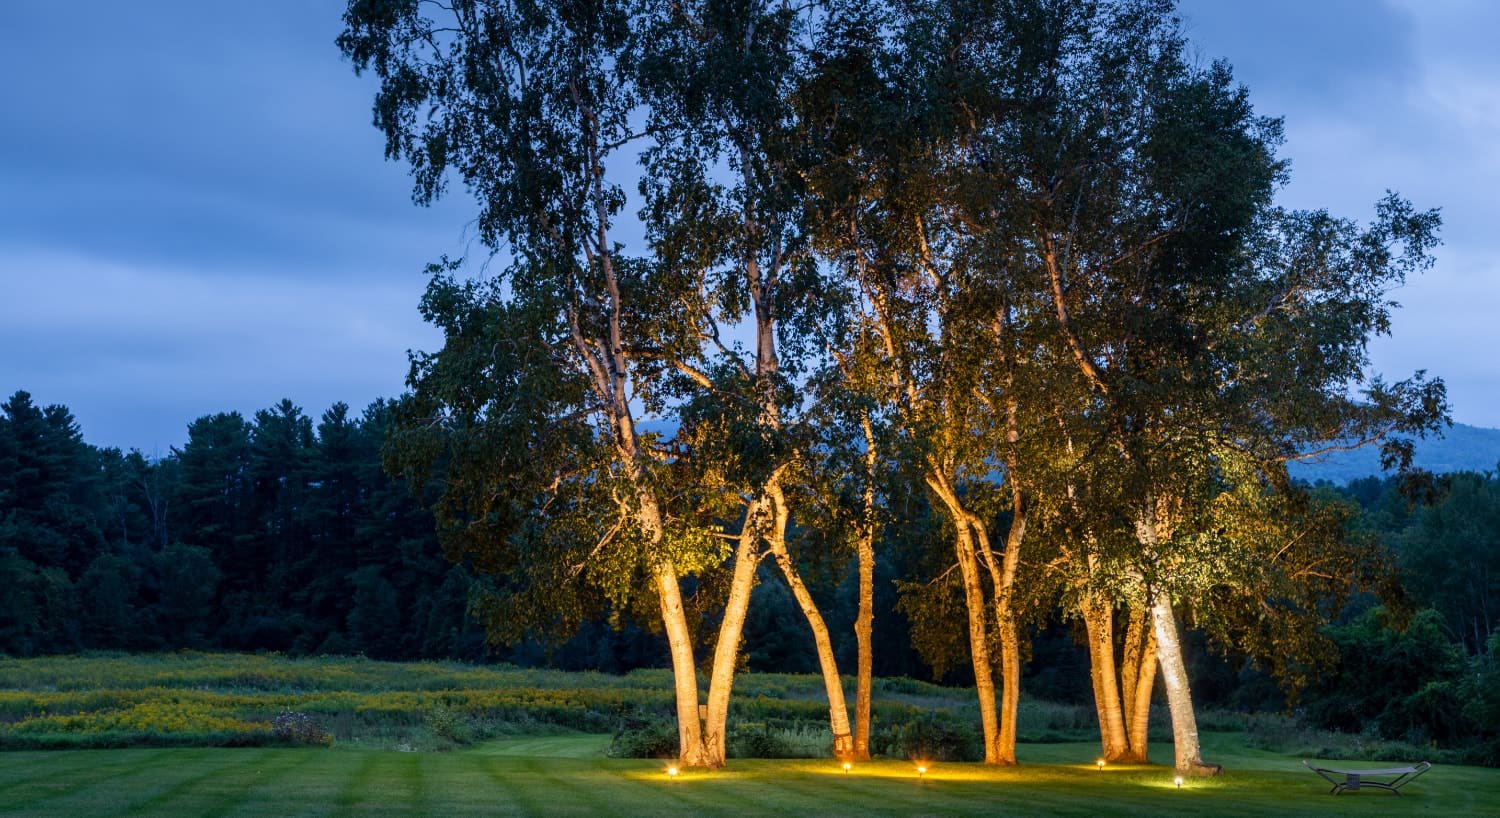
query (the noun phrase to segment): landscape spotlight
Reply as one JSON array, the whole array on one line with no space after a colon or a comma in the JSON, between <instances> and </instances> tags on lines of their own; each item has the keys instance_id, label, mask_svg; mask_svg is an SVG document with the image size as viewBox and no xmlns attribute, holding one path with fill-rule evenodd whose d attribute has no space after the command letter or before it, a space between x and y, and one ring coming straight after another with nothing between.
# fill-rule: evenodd
<instances>
[{"instance_id":1,"label":"landscape spotlight","mask_svg":"<svg viewBox=\"0 0 1500 818\"><path fill-rule=\"evenodd\" d=\"M926 766L920 765L916 768L920 780L924 777L927 770Z\"/></svg>"},{"instance_id":2,"label":"landscape spotlight","mask_svg":"<svg viewBox=\"0 0 1500 818\"><path fill-rule=\"evenodd\" d=\"M845 774L849 773L852 768L852 763L846 761L842 764L842 768Z\"/></svg>"},{"instance_id":3,"label":"landscape spotlight","mask_svg":"<svg viewBox=\"0 0 1500 818\"><path fill-rule=\"evenodd\" d=\"M1174 781L1175 787L1180 790L1183 784L1183 778L1180 776L1175 776Z\"/></svg>"},{"instance_id":4,"label":"landscape spotlight","mask_svg":"<svg viewBox=\"0 0 1500 818\"><path fill-rule=\"evenodd\" d=\"M1102 772L1106 765L1105 759L1101 758L1096 761L1098 770Z\"/></svg>"},{"instance_id":5,"label":"landscape spotlight","mask_svg":"<svg viewBox=\"0 0 1500 818\"><path fill-rule=\"evenodd\" d=\"M679 769L675 766L669 766L666 771L667 775L671 778L675 778L679 773Z\"/></svg>"}]
</instances>

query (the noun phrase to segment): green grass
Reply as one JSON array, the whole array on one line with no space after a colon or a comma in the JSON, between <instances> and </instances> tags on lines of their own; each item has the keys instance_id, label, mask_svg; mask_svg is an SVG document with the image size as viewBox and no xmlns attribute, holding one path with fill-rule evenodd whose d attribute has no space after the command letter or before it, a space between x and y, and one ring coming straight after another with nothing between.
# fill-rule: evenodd
<instances>
[{"instance_id":1,"label":"green grass","mask_svg":"<svg viewBox=\"0 0 1500 818\"><path fill-rule=\"evenodd\" d=\"M381 662L349 657L288 658L283 656L183 652L174 654L63 656L0 660L0 749L90 749L141 746L239 746L275 744L270 722L284 709L307 713L341 744L377 749L441 749L505 735L563 731L601 733L616 730L626 718L648 713L669 719L673 709L673 685L666 669L639 670L622 675L467 665L453 662ZM734 725L811 725L811 731L826 730L827 710L821 678L815 675L744 673L737 675L731 714ZM979 722L972 690L946 688L907 679L881 679L875 689L876 724L897 725L939 710L965 722ZM1080 738L1094 729L1090 708L1025 700L1020 721L1022 739ZM804 729L786 733L800 745L832 745Z\"/></svg>"},{"instance_id":2,"label":"green grass","mask_svg":"<svg viewBox=\"0 0 1500 818\"><path fill-rule=\"evenodd\" d=\"M153 656L111 655L0 660L0 747L17 748L0 754L0 815L326 816L345 815L999 815L1500 815L1500 771L1441 764L1399 797L1373 790L1333 798L1292 752L1371 762L1370 754L1397 751L1350 736L1307 732L1285 716L1257 716L1209 711L1200 719L1209 759L1226 765L1225 776L1175 789L1165 766L1093 768L1097 747L1090 708L1025 700L1020 715L1022 768L995 771L976 764L938 763L920 782L908 761L884 760L860 765L847 776L829 759L734 759L727 771L666 779L663 762L605 757L612 729L642 715L669 726L672 689L667 671L653 670L615 676L443 663L386 663L357 659L185 653ZM767 731L825 754L829 742L819 677L744 673L737 679L729 738ZM978 722L971 691L887 678L876 685L877 727L938 710L957 722ZM333 748L217 745L273 741L267 721L285 707L307 712L336 738ZM1154 759L1167 763L1172 748L1165 732L1154 731Z\"/></svg>"},{"instance_id":3,"label":"green grass","mask_svg":"<svg viewBox=\"0 0 1500 818\"><path fill-rule=\"evenodd\" d=\"M1094 744L1023 745L1021 768L991 771L974 764L937 764L919 781L910 763L885 761L862 764L846 776L827 760L785 761L740 760L718 773L689 772L669 781L658 762L604 758L605 736L561 736L503 739L448 753L408 753L362 749L260 748L147 748L122 750L15 752L0 756L0 815L340 816L455 815L1005 815L1500 815L1500 771L1440 765L1398 797L1377 790L1329 797L1322 782L1289 757L1238 747L1227 733L1211 737L1211 756L1229 769L1222 777L1173 789L1165 767L1112 768L1100 773L1091 766Z\"/></svg>"}]
</instances>

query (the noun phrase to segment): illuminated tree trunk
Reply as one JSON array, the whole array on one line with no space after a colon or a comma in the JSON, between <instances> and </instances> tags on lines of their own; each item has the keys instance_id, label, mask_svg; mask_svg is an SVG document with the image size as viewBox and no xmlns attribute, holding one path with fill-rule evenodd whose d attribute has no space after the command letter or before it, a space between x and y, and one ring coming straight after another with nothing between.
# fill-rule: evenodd
<instances>
[{"instance_id":1,"label":"illuminated tree trunk","mask_svg":"<svg viewBox=\"0 0 1500 818\"><path fill-rule=\"evenodd\" d=\"M1108 761L1132 761L1121 697L1121 673L1115 662L1113 606L1106 599L1084 599L1080 607L1086 630L1091 662L1091 677L1100 727L1102 757ZM1130 679L1126 686L1133 687Z\"/></svg>"},{"instance_id":2,"label":"illuminated tree trunk","mask_svg":"<svg viewBox=\"0 0 1500 818\"><path fill-rule=\"evenodd\" d=\"M1012 517L1006 540L1006 547L998 574L993 576L995 592L995 614L1001 649L1002 688L1000 714L1000 730L996 752L996 764L1012 765L1017 764L1016 745L1019 705L1021 665L1018 627L1013 596L1027 524L1027 510L1019 483L1019 460L1015 449L1020 439L1018 402L1012 397L1006 399L1006 416L1008 452L1006 481L1010 486ZM987 564L993 573L995 568L994 558L981 520L971 516ZM1006 312L1002 311L996 323L998 337L1004 342L1008 340ZM1008 357L1002 356L1007 368L1005 383L1007 395L1013 394L1013 379L1010 374Z\"/></svg>"},{"instance_id":3,"label":"illuminated tree trunk","mask_svg":"<svg viewBox=\"0 0 1500 818\"><path fill-rule=\"evenodd\" d=\"M939 474L929 474L925 481L947 507L955 529L955 551L965 594L970 650L984 742L986 764L1002 764L999 748L999 724L988 634L987 605L973 533L968 512L959 502L955 492Z\"/></svg>"},{"instance_id":4,"label":"illuminated tree trunk","mask_svg":"<svg viewBox=\"0 0 1500 818\"><path fill-rule=\"evenodd\" d=\"M970 517L979 550L991 572L995 589L994 612L1000 647L1001 690L997 733L994 750L994 764L1009 766L1017 764L1016 743L1020 688L1020 641L1012 597L1026 525L1025 511L1017 500L1007 540L1006 551L997 571L991 549L980 520Z\"/></svg>"},{"instance_id":5,"label":"illuminated tree trunk","mask_svg":"<svg viewBox=\"0 0 1500 818\"><path fill-rule=\"evenodd\" d=\"M673 671L679 739L679 763L688 767L712 767L710 754L703 740L696 671L690 633L687 627L677 574L670 564L662 564L656 570L656 582L660 602L661 614L669 644Z\"/></svg>"},{"instance_id":6,"label":"illuminated tree trunk","mask_svg":"<svg viewBox=\"0 0 1500 818\"><path fill-rule=\"evenodd\" d=\"M1130 610L1121 670L1121 674L1126 712L1126 727L1129 749L1128 760L1138 763L1148 763L1148 734L1151 699L1157 671L1156 638L1148 622L1149 613L1143 607L1135 606Z\"/></svg>"},{"instance_id":7,"label":"illuminated tree trunk","mask_svg":"<svg viewBox=\"0 0 1500 818\"><path fill-rule=\"evenodd\" d=\"M829 631L816 604L801 578L786 548L785 533L788 517L784 495L779 485L773 482L770 489L775 514L772 528L768 535L770 548L782 571L791 590L810 626L829 704L834 757L848 761L854 757L854 740L851 734L847 705Z\"/></svg>"},{"instance_id":8,"label":"illuminated tree trunk","mask_svg":"<svg viewBox=\"0 0 1500 818\"><path fill-rule=\"evenodd\" d=\"M734 567L729 593L715 646L703 734L704 753L702 763L690 765L711 768L724 767L727 751L727 714L746 614L755 579L756 547L767 508L764 500L756 499L747 510L744 524L737 542Z\"/></svg>"},{"instance_id":9,"label":"illuminated tree trunk","mask_svg":"<svg viewBox=\"0 0 1500 818\"><path fill-rule=\"evenodd\" d=\"M700 710L696 663L676 569L669 561L663 561L655 567L654 574L663 626L668 641L673 673L675 702L679 736L679 764L686 767L717 767L723 765L723 751L716 752L706 738ZM637 521L654 546L660 546L663 530L660 508L654 495L648 491L641 491L638 497ZM633 436L627 435L622 439L633 443ZM639 472L633 472L633 477L639 479Z\"/></svg>"},{"instance_id":10,"label":"illuminated tree trunk","mask_svg":"<svg viewBox=\"0 0 1500 818\"><path fill-rule=\"evenodd\" d=\"M866 444L865 460L866 472L866 483L863 495L863 518L859 527L857 550L858 574L858 611L855 623L857 650L857 670L854 736L854 759L859 760L870 760L870 741L873 675L873 595L875 560L874 544L875 530L875 473L877 461L876 443L870 418L868 412L861 418Z\"/></svg>"},{"instance_id":11,"label":"illuminated tree trunk","mask_svg":"<svg viewBox=\"0 0 1500 818\"><path fill-rule=\"evenodd\" d=\"M873 657L872 653L874 557L873 536L867 533L861 535L858 547L859 601L855 627L857 646L856 712L854 730L854 759L859 760L870 760L870 743L873 682Z\"/></svg>"},{"instance_id":12,"label":"illuminated tree trunk","mask_svg":"<svg viewBox=\"0 0 1500 818\"><path fill-rule=\"evenodd\" d=\"M1151 607L1151 615L1163 680L1173 727L1175 769L1183 775L1209 776L1218 774L1222 768L1202 761L1198 732L1177 625L1171 606L1164 595L1159 594Z\"/></svg>"}]
</instances>

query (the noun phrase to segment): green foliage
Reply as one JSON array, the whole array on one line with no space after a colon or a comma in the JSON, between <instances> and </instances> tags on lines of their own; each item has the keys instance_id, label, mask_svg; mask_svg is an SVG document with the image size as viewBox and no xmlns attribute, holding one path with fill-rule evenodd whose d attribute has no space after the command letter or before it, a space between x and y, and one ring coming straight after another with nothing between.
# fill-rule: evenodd
<instances>
[{"instance_id":1,"label":"green foliage","mask_svg":"<svg viewBox=\"0 0 1500 818\"><path fill-rule=\"evenodd\" d=\"M636 716L623 721L621 727L613 735L607 753L611 758L675 759L679 752L679 737L675 721L667 718L652 718Z\"/></svg>"},{"instance_id":2,"label":"green foliage","mask_svg":"<svg viewBox=\"0 0 1500 818\"><path fill-rule=\"evenodd\" d=\"M463 715L446 705L440 703L426 710L423 716L425 725L435 736L457 744L469 744L473 739L470 726Z\"/></svg>"},{"instance_id":3,"label":"green foliage","mask_svg":"<svg viewBox=\"0 0 1500 818\"><path fill-rule=\"evenodd\" d=\"M1382 737L1424 744L1431 740L1445 745L1460 737L1465 728L1461 719L1460 682L1465 663L1461 651L1444 636L1439 615L1430 610L1418 613L1402 631L1392 627L1383 608L1371 608L1350 624L1331 628L1329 634L1340 654L1338 670L1323 675L1308 691L1305 707L1309 721L1316 726L1358 732L1372 726Z\"/></svg>"},{"instance_id":4,"label":"green foliage","mask_svg":"<svg viewBox=\"0 0 1500 818\"><path fill-rule=\"evenodd\" d=\"M619 675L437 663L392 663L361 659L291 659L273 655L183 653L170 655L60 657L0 660L0 747L125 746L135 743L244 744L279 740L272 726L289 711L347 744L385 746L414 742L423 748L463 745L493 736L567 730L613 734L621 757L669 757L678 751L668 670L645 670ZM757 734L772 736L743 751L794 757L825 756L831 746L819 676L746 673L738 681L730 739ZM907 680L891 680L876 701L876 721L895 725L915 723L936 709L944 725L972 720L972 692Z\"/></svg>"},{"instance_id":5,"label":"green foliage","mask_svg":"<svg viewBox=\"0 0 1500 818\"><path fill-rule=\"evenodd\" d=\"M731 758L774 758L781 759L804 758L831 758L832 735L827 723L790 722L740 723L732 725L728 751Z\"/></svg>"},{"instance_id":6,"label":"green foliage","mask_svg":"<svg viewBox=\"0 0 1500 818\"><path fill-rule=\"evenodd\" d=\"M1500 476L1489 472L1481 474L1467 472L1444 476L1435 502L1411 509L1409 518L1372 517L1372 521L1389 534L1393 549L1398 553L1404 582L1412 595L1441 614L1445 630L1471 653L1480 653L1498 623L1494 612L1500 609ZM1385 485L1384 493L1389 495L1374 502L1406 506L1393 485Z\"/></svg>"},{"instance_id":7,"label":"green foliage","mask_svg":"<svg viewBox=\"0 0 1500 818\"><path fill-rule=\"evenodd\" d=\"M348 631L351 642L358 650L374 658L393 658L398 640L401 621L398 599L394 586L383 577L379 566L367 566L356 571L349 577L354 589L353 605L348 614Z\"/></svg>"},{"instance_id":8,"label":"green foliage","mask_svg":"<svg viewBox=\"0 0 1500 818\"><path fill-rule=\"evenodd\" d=\"M468 573L443 559L429 516L404 486L383 474L380 459L391 407L380 401L353 418L342 403L330 409L317 427L287 400L246 420L234 412L205 416L189 424L187 444L159 461L85 445L66 408L37 408L25 393L15 394L0 417L0 459L9 464L0 485L0 653L23 655L83 649L149 649L216 646L401 656L473 656L483 643L467 613Z\"/></svg>"},{"instance_id":9,"label":"green foliage","mask_svg":"<svg viewBox=\"0 0 1500 818\"><path fill-rule=\"evenodd\" d=\"M956 719L942 712L934 712L897 722L879 722L871 738L873 751L887 757L910 759L916 761L977 761L984 757L982 739L974 723Z\"/></svg>"},{"instance_id":10,"label":"green foliage","mask_svg":"<svg viewBox=\"0 0 1500 818\"><path fill-rule=\"evenodd\" d=\"M271 722L271 732L278 739L286 743L319 746L332 746L334 737L323 729L311 715L296 711L284 710Z\"/></svg>"},{"instance_id":11,"label":"green foliage","mask_svg":"<svg viewBox=\"0 0 1500 818\"><path fill-rule=\"evenodd\" d=\"M221 575L209 549L174 543L165 547L156 558L156 569L159 582L158 623L166 631L165 636L168 644L183 647L201 647L205 642Z\"/></svg>"},{"instance_id":12,"label":"green foliage","mask_svg":"<svg viewBox=\"0 0 1500 818\"><path fill-rule=\"evenodd\" d=\"M138 569L131 561L115 555L102 554L91 562L77 582L79 596L87 602L82 611L83 636L88 644L106 648L123 648L135 642L137 630L137 597L141 582Z\"/></svg>"}]
</instances>

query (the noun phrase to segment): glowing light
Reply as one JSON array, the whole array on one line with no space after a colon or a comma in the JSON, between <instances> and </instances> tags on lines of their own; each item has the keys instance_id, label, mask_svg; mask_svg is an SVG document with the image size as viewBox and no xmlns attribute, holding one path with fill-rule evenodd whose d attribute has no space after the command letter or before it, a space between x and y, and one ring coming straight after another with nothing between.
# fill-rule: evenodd
<instances>
[{"instance_id":1,"label":"glowing light","mask_svg":"<svg viewBox=\"0 0 1500 818\"><path fill-rule=\"evenodd\" d=\"M850 772L852 768L852 763L848 762L844 762L842 765L842 768L845 774Z\"/></svg>"},{"instance_id":2,"label":"glowing light","mask_svg":"<svg viewBox=\"0 0 1500 818\"><path fill-rule=\"evenodd\" d=\"M1176 776L1174 779L1174 784L1177 789L1181 789L1183 785L1183 778L1180 776Z\"/></svg>"},{"instance_id":3,"label":"glowing light","mask_svg":"<svg viewBox=\"0 0 1500 818\"><path fill-rule=\"evenodd\" d=\"M1105 769L1106 763L1105 759L1101 758L1096 761L1098 770L1102 772Z\"/></svg>"},{"instance_id":4,"label":"glowing light","mask_svg":"<svg viewBox=\"0 0 1500 818\"><path fill-rule=\"evenodd\" d=\"M669 778L673 778L677 777L679 773L679 769L675 766L669 766L666 771Z\"/></svg>"},{"instance_id":5,"label":"glowing light","mask_svg":"<svg viewBox=\"0 0 1500 818\"><path fill-rule=\"evenodd\" d=\"M925 765L920 765L916 767L916 769L920 779L924 778L927 768Z\"/></svg>"}]
</instances>

